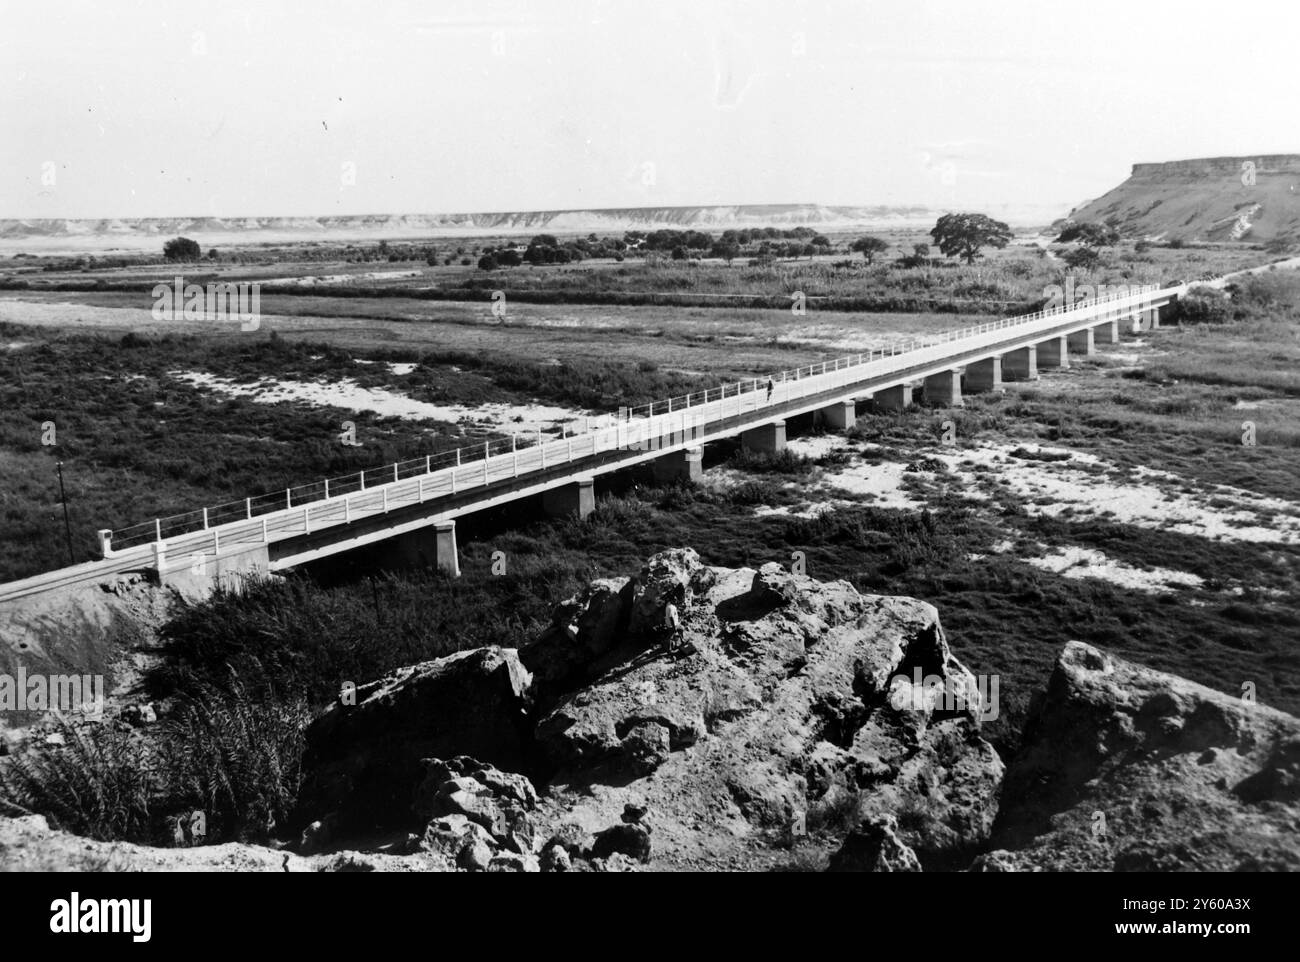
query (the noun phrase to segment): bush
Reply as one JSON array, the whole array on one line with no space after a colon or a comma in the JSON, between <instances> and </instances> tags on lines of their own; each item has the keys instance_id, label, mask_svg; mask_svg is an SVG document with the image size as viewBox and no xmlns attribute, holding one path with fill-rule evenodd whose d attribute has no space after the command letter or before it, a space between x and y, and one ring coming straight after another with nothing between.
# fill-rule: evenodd
<instances>
[{"instance_id":1,"label":"bush","mask_svg":"<svg viewBox=\"0 0 1300 962\"><path fill-rule=\"evenodd\" d=\"M74 725L60 719L56 731L63 741L19 753L0 769L0 812L42 814L62 830L102 840L157 844L173 836L168 823L201 811L207 826L201 842L268 837L271 827L285 820L297 794L308 712L304 702L282 702L270 693L254 698L233 675L222 692L209 688L183 701L173 717L152 729L136 730L115 722Z\"/></svg>"},{"instance_id":2,"label":"bush","mask_svg":"<svg viewBox=\"0 0 1300 962\"><path fill-rule=\"evenodd\" d=\"M42 814L62 830L102 840L128 840L146 842L152 838L151 805L162 786L142 737L132 729L114 724L91 724L76 726L60 718L54 731L64 744L51 744L13 756L0 770L0 810L10 815L28 813Z\"/></svg>"},{"instance_id":3,"label":"bush","mask_svg":"<svg viewBox=\"0 0 1300 962\"><path fill-rule=\"evenodd\" d=\"M199 244L191 239L183 237L178 237L168 241L164 244L163 253L166 260L174 262L189 262L198 261L201 256L201 249Z\"/></svg>"},{"instance_id":4,"label":"bush","mask_svg":"<svg viewBox=\"0 0 1300 962\"><path fill-rule=\"evenodd\" d=\"M1232 319L1231 302L1223 292L1205 286L1196 286L1189 289L1187 293L1178 300L1178 315L1180 319L1190 323L1223 323Z\"/></svg>"}]
</instances>

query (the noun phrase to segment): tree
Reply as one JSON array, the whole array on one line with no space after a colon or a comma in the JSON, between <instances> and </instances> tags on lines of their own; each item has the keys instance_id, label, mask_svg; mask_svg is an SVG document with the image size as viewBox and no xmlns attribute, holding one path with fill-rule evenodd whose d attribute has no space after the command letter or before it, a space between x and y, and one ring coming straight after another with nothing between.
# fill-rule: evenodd
<instances>
[{"instance_id":1,"label":"tree","mask_svg":"<svg viewBox=\"0 0 1300 962\"><path fill-rule=\"evenodd\" d=\"M888 243L879 238L871 236L864 236L854 241L850 246L850 251L861 252L868 264L873 263L875 255L883 252L888 249Z\"/></svg>"},{"instance_id":2,"label":"tree","mask_svg":"<svg viewBox=\"0 0 1300 962\"><path fill-rule=\"evenodd\" d=\"M180 261L187 262L200 260L201 254L201 247L195 240L183 237L178 237L166 242L163 249L164 257L169 261Z\"/></svg>"},{"instance_id":3,"label":"tree","mask_svg":"<svg viewBox=\"0 0 1300 962\"><path fill-rule=\"evenodd\" d=\"M506 248L495 252L492 254L498 266L509 267L521 266L522 260L521 255L511 248Z\"/></svg>"},{"instance_id":4,"label":"tree","mask_svg":"<svg viewBox=\"0 0 1300 962\"><path fill-rule=\"evenodd\" d=\"M477 265L479 269L487 271L496 269L498 265L496 258L491 254L484 254L479 260ZM461 263L468 263L467 259Z\"/></svg>"},{"instance_id":5,"label":"tree","mask_svg":"<svg viewBox=\"0 0 1300 962\"><path fill-rule=\"evenodd\" d=\"M740 253L740 249L737 244L723 240L720 240L711 247L710 256L724 259L730 267L732 262Z\"/></svg>"},{"instance_id":6,"label":"tree","mask_svg":"<svg viewBox=\"0 0 1300 962\"><path fill-rule=\"evenodd\" d=\"M981 256L981 247L1004 248L1014 235L1008 225L982 214L955 213L943 215L929 233L942 253L948 257L960 256L970 265Z\"/></svg>"},{"instance_id":7,"label":"tree","mask_svg":"<svg viewBox=\"0 0 1300 962\"><path fill-rule=\"evenodd\" d=\"M1068 266L1074 269L1091 269L1099 262L1100 256L1096 248L1089 246L1079 246L1065 253L1062 258Z\"/></svg>"},{"instance_id":8,"label":"tree","mask_svg":"<svg viewBox=\"0 0 1300 962\"><path fill-rule=\"evenodd\" d=\"M902 266L906 268L917 268L929 265L930 251L929 245L922 243L918 243L913 246L913 252L905 256L901 259Z\"/></svg>"},{"instance_id":9,"label":"tree","mask_svg":"<svg viewBox=\"0 0 1300 962\"><path fill-rule=\"evenodd\" d=\"M1076 242L1086 247L1097 248L1114 245L1120 240L1119 232L1112 226L1106 224L1091 222L1087 222L1080 224L1068 224L1057 239L1057 243Z\"/></svg>"},{"instance_id":10,"label":"tree","mask_svg":"<svg viewBox=\"0 0 1300 962\"><path fill-rule=\"evenodd\" d=\"M530 246L546 247L557 248L559 244L555 236L548 234L539 234L532 238L530 242Z\"/></svg>"}]
</instances>

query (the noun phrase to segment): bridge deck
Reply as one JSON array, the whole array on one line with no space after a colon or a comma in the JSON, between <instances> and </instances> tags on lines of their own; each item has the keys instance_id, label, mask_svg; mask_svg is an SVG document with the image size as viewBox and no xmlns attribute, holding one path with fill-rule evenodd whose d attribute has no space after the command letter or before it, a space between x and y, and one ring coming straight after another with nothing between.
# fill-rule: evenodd
<instances>
[{"instance_id":1,"label":"bridge deck","mask_svg":"<svg viewBox=\"0 0 1300 962\"><path fill-rule=\"evenodd\" d=\"M518 498L722 438L847 399L859 397L1166 304L1185 290L1179 287L1107 297L1083 305L986 323L913 345L905 350L864 354L773 376L774 388L769 398L766 377L728 385L703 394L649 405L647 417L605 417L583 433L539 444L491 453L491 447L475 449L478 459L440 467L403 478L393 465L396 480L255 515L249 500L246 517L217 524L195 524L195 530L157 537L164 529L162 520L127 532L134 543L111 549L104 559L46 573L0 587L0 601L157 565L161 556L173 567L187 566L197 553L211 560L286 541L272 556L271 568L280 568ZM381 515L392 515L392 527L355 537L353 525Z\"/></svg>"}]
</instances>

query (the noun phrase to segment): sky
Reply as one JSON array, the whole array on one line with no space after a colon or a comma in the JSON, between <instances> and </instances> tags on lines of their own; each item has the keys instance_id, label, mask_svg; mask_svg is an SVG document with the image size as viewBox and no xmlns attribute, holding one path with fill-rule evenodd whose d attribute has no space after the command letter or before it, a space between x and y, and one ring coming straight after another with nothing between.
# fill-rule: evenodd
<instances>
[{"instance_id":1,"label":"sky","mask_svg":"<svg viewBox=\"0 0 1300 962\"><path fill-rule=\"evenodd\" d=\"M1300 4L1141 0L1072 2L1005 0L808 0L471 0L233 0L160 3L154 0L0 1L0 219L425 213L784 203L919 205L977 210L1058 206L1061 214L1123 181L1134 162L1300 151L1300 75L1296 65Z\"/></svg>"}]
</instances>

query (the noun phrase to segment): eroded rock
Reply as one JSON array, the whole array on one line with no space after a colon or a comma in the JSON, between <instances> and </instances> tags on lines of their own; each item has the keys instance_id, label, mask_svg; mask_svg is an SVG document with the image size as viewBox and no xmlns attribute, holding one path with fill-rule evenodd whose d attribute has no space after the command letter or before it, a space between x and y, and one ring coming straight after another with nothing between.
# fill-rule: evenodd
<instances>
[{"instance_id":1,"label":"eroded rock","mask_svg":"<svg viewBox=\"0 0 1300 962\"><path fill-rule=\"evenodd\" d=\"M1076 641L1063 650L1043 696L1027 718L1020 752L1008 772L990 853L976 863L977 870L1057 870L1216 871L1300 869L1300 805L1297 801L1297 781L1300 776L1300 719L1164 673L1123 661Z\"/></svg>"}]
</instances>

